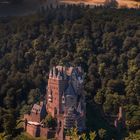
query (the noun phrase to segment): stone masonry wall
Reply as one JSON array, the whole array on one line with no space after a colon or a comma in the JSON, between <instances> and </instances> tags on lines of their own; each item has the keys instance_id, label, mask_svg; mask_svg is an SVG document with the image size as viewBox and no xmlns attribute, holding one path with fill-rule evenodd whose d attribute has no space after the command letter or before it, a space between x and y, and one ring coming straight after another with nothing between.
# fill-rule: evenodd
<instances>
[{"instance_id":1,"label":"stone masonry wall","mask_svg":"<svg viewBox=\"0 0 140 140\"><path fill-rule=\"evenodd\" d=\"M28 121L39 122L40 122L40 114L32 113L30 115L26 114L24 116L24 120L27 119Z\"/></svg>"},{"instance_id":2,"label":"stone masonry wall","mask_svg":"<svg viewBox=\"0 0 140 140\"><path fill-rule=\"evenodd\" d=\"M27 124L27 127L26 132L30 134L31 136L35 137L39 137L40 135L40 133L39 126L38 126Z\"/></svg>"}]
</instances>

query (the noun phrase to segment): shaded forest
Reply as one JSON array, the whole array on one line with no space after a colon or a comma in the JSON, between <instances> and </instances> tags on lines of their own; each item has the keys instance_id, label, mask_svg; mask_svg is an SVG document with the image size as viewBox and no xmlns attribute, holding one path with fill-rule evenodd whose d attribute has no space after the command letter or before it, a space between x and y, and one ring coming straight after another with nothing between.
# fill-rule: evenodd
<instances>
[{"instance_id":1,"label":"shaded forest","mask_svg":"<svg viewBox=\"0 0 140 140\"><path fill-rule=\"evenodd\" d=\"M130 9L97 8L91 9L89 7L71 6L62 6L55 9L51 8L46 10L42 9L38 14L22 17L0 18L0 125L0 132L5 132L7 139L11 139L17 135L17 130L18 122L22 117L23 114L28 112L33 104L44 97L50 67L57 65L81 65L85 72L85 87L87 104L87 127L97 131L101 128L113 133L108 137L102 139L110 139L114 137L118 139L116 134L121 133L108 124L106 126L106 120L102 119L98 121L100 117L97 112L101 109L102 114L113 115L117 114L119 106L123 106L126 112L127 132L132 131L137 131L140 127L140 13L138 10Z\"/></svg>"},{"instance_id":2,"label":"shaded forest","mask_svg":"<svg viewBox=\"0 0 140 140\"><path fill-rule=\"evenodd\" d=\"M0 0L0 2L8 2L13 4L17 4L22 2L24 0Z\"/></svg>"}]
</instances>

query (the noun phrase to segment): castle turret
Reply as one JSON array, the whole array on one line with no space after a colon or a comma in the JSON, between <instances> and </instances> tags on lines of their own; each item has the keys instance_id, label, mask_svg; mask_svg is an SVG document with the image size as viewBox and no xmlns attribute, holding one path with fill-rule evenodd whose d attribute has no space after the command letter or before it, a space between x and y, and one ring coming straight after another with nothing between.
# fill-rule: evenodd
<instances>
[{"instance_id":1,"label":"castle turret","mask_svg":"<svg viewBox=\"0 0 140 140\"><path fill-rule=\"evenodd\" d=\"M57 67L59 66L55 67L54 66L52 70L53 76L51 77L50 75L48 82L47 100L48 101L46 107L48 112L51 113L52 116L55 116L63 112L62 98L62 94L67 84L67 80L64 79L62 75L62 71L61 68L62 70L61 66ZM49 94L51 90L51 95L49 95Z\"/></svg>"}]
</instances>

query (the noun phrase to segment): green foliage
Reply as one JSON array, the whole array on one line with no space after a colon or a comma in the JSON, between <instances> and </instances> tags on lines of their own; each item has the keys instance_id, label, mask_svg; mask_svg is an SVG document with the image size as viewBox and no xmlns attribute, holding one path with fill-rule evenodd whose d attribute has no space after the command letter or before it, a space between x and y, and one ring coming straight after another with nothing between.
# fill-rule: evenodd
<instances>
[{"instance_id":1,"label":"green foliage","mask_svg":"<svg viewBox=\"0 0 140 140\"><path fill-rule=\"evenodd\" d=\"M85 133L84 132L81 136L81 139L83 140L87 140L87 137Z\"/></svg>"},{"instance_id":2,"label":"green foliage","mask_svg":"<svg viewBox=\"0 0 140 140\"><path fill-rule=\"evenodd\" d=\"M26 133L21 133L20 135L13 139L16 140L48 140L45 138L34 138ZM53 140L53 139L52 138L52 140Z\"/></svg>"},{"instance_id":3,"label":"green foliage","mask_svg":"<svg viewBox=\"0 0 140 140\"><path fill-rule=\"evenodd\" d=\"M4 134L0 133L0 140L4 140Z\"/></svg>"},{"instance_id":4,"label":"green foliage","mask_svg":"<svg viewBox=\"0 0 140 140\"><path fill-rule=\"evenodd\" d=\"M71 128L68 133L69 133L70 139L75 140L79 140L79 137L77 128Z\"/></svg>"},{"instance_id":5,"label":"green foliage","mask_svg":"<svg viewBox=\"0 0 140 140\"><path fill-rule=\"evenodd\" d=\"M94 98L94 99L97 104L101 104L102 105L104 103L105 99L104 95L105 97L104 93L105 95L104 91L105 92L104 90L99 90L96 94Z\"/></svg>"},{"instance_id":6,"label":"green foliage","mask_svg":"<svg viewBox=\"0 0 140 140\"><path fill-rule=\"evenodd\" d=\"M90 140L95 140L96 136L96 132L92 132L92 130L89 134L90 136Z\"/></svg>"},{"instance_id":7,"label":"green foliage","mask_svg":"<svg viewBox=\"0 0 140 140\"><path fill-rule=\"evenodd\" d=\"M107 131L106 130L101 128L101 129L98 130L98 134L100 139L103 140L107 139Z\"/></svg>"},{"instance_id":8,"label":"green foliage","mask_svg":"<svg viewBox=\"0 0 140 140\"><path fill-rule=\"evenodd\" d=\"M86 91L87 99L87 103L91 106L96 102L102 108L104 112L112 115L116 115L119 106L122 105L126 111L126 117L129 129L133 128L135 130L139 127L140 123L139 117L140 93L140 54L139 56L140 48L140 35L139 28L140 18L138 10L132 9L96 8L91 9L87 7L73 6L63 7L63 6L56 9L47 9L42 13L21 17L1 18L0 21L0 125L0 132L15 133L7 127L12 123L9 121L13 119L13 128L15 127L16 121L24 112L28 112L33 103L38 101L44 96L48 77L49 68L53 66L53 65L62 64L68 65L69 64L82 66L85 72L85 82L84 87ZM95 129L104 128L107 126L104 119L96 113L101 112L94 106L94 112L88 112L87 119L89 122L93 119L94 125L88 122L88 127L95 127ZM12 113L8 113L7 117L7 110L11 110L14 109L16 115L12 116ZM88 111L92 111L88 107ZM7 118L8 124L6 121Z\"/></svg>"},{"instance_id":9,"label":"green foliage","mask_svg":"<svg viewBox=\"0 0 140 140\"><path fill-rule=\"evenodd\" d=\"M131 132L133 133L129 133L129 136L124 139L127 140L139 140L140 138L140 131L136 131L136 133Z\"/></svg>"},{"instance_id":10,"label":"green foliage","mask_svg":"<svg viewBox=\"0 0 140 140\"><path fill-rule=\"evenodd\" d=\"M96 132L92 131L94 132L90 131L90 133L88 135L89 135L89 139L88 137L86 133L78 134L78 132L77 128L72 128L68 131L67 135L71 137L69 138L72 140L95 140L96 136Z\"/></svg>"},{"instance_id":11,"label":"green foliage","mask_svg":"<svg viewBox=\"0 0 140 140\"><path fill-rule=\"evenodd\" d=\"M11 139L8 137L10 137L14 134L14 130L16 126L16 121L14 117L14 112L12 111L8 111L10 112L6 112L9 114L5 114L3 120L3 124L5 135L7 135L7 139Z\"/></svg>"},{"instance_id":12,"label":"green foliage","mask_svg":"<svg viewBox=\"0 0 140 140\"><path fill-rule=\"evenodd\" d=\"M29 105L31 105L35 103L40 100L41 92L40 94L40 89L36 88L38 89L31 89L28 95L28 100L27 100Z\"/></svg>"},{"instance_id":13,"label":"green foliage","mask_svg":"<svg viewBox=\"0 0 140 140\"><path fill-rule=\"evenodd\" d=\"M44 120L44 125L48 127L49 128L55 128L57 124L56 121L55 117L54 119L49 113Z\"/></svg>"}]
</instances>

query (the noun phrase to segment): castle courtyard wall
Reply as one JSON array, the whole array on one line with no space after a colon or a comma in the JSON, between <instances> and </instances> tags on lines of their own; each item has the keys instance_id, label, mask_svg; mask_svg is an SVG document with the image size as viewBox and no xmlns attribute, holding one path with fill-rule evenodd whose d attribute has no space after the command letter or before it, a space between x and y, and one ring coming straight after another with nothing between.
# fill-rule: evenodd
<instances>
[{"instance_id":1,"label":"castle courtyard wall","mask_svg":"<svg viewBox=\"0 0 140 140\"><path fill-rule=\"evenodd\" d=\"M40 135L40 130L39 126L38 126L27 124L26 131L28 133L32 136L35 137L39 137Z\"/></svg>"}]
</instances>

